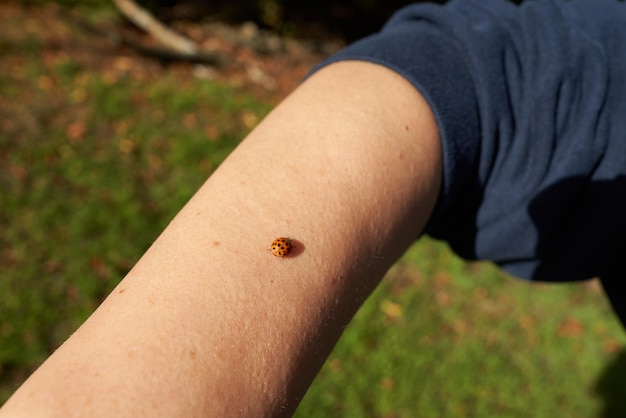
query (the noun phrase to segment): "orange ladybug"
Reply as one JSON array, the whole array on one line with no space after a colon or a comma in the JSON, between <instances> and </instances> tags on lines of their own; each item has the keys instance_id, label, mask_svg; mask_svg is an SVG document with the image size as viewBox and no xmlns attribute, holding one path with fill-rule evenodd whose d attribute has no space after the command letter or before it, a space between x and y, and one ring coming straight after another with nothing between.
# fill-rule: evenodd
<instances>
[{"instance_id":1,"label":"orange ladybug","mask_svg":"<svg viewBox=\"0 0 626 418\"><path fill-rule=\"evenodd\" d=\"M293 248L292 241L290 238L281 237L274 240L271 246L271 251L273 255L279 257L283 257L289 254Z\"/></svg>"}]
</instances>

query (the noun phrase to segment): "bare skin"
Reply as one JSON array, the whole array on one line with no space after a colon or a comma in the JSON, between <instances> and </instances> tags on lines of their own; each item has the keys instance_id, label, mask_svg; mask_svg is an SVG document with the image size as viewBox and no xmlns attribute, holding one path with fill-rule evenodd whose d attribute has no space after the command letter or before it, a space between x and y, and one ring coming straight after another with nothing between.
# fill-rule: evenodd
<instances>
[{"instance_id":1,"label":"bare skin","mask_svg":"<svg viewBox=\"0 0 626 418\"><path fill-rule=\"evenodd\" d=\"M351 317L397 258L418 237L435 204L441 181L442 159L437 127L428 104L408 82L385 67L361 62L335 63L314 75L276 108L242 143L200 189L96 312L29 378L0 411L0 416L154 416L276 416L291 415ZM292 237L295 250L285 258L274 257L268 249L274 239L281 236Z\"/></svg>"}]
</instances>

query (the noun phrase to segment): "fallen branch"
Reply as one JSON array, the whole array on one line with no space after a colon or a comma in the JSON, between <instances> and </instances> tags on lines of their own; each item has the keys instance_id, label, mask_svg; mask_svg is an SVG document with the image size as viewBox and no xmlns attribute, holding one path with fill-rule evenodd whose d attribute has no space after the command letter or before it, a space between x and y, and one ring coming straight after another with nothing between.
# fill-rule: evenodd
<instances>
[{"instance_id":1,"label":"fallen branch","mask_svg":"<svg viewBox=\"0 0 626 418\"><path fill-rule=\"evenodd\" d=\"M63 9L59 8L56 13L61 17L66 19L82 30L105 38L114 46L127 46L144 55L163 61L180 61L203 64L221 67L227 64L228 60L226 56L219 54L200 50L193 44L195 48L195 52L179 51L169 47L148 46L139 41L123 34L110 29L106 30L95 26L81 15L74 13L67 9Z\"/></svg>"},{"instance_id":2,"label":"fallen branch","mask_svg":"<svg viewBox=\"0 0 626 418\"><path fill-rule=\"evenodd\" d=\"M133 0L113 0L113 2L123 15L136 25L151 35L164 45L178 53L192 56L198 53L198 47L195 42L175 32L160 22L151 14L146 10L141 7Z\"/></svg>"}]
</instances>

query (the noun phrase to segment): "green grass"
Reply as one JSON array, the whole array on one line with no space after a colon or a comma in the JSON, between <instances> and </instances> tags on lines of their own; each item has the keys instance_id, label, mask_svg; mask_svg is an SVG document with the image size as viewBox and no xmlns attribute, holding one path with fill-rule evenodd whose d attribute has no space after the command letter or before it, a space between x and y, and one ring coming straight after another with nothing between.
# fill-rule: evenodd
<instances>
[{"instance_id":1,"label":"green grass","mask_svg":"<svg viewBox=\"0 0 626 418\"><path fill-rule=\"evenodd\" d=\"M45 43L28 33L16 41L0 38L0 278L0 403L54 349L75 330L125 274L184 203L253 125L271 106L238 89L171 71L156 77L138 77L123 71L96 71L61 53L52 57L44 53ZM300 407L297 416L388 417L567 417L624 416L625 335L595 284L549 286L525 283L505 276L489 264L462 262L439 243L426 239L412 247L391 271L348 328Z\"/></svg>"},{"instance_id":2,"label":"green grass","mask_svg":"<svg viewBox=\"0 0 626 418\"><path fill-rule=\"evenodd\" d=\"M558 285L529 284L506 276L488 263L465 263L451 254L445 246L427 238L411 248L389 273L385 280L357 314L302 403L297 416L386 417L598 417L605 408L609 409L606 416L621 416L626 411L623 401L616 404L615 400L623 396L624 360L616 368L612 363L624 342L623 332L595 283ZM622 375L621 386L601 387L601 380L612 373Z\"/></svg>"},{"instance_id":3,"label":"green grass","mask_svg":"<svg viewBox=\"0 0 626 418\"><path fill-rule=\"evenodd\" d=\"M0 90L8 93L0 98L0 305L0 401L4 400L17 384L71 333L85 319L132 266L170 220L206 178L232 150L249 129L251 123L263 116L271 108L242 91L220 84L167 73L155 79L135 79L131 74L94 71L61 56L47 64L42 62L43 48L37 40L27 39L28 49L3 48Z\"/></svg>"}]
</instances>

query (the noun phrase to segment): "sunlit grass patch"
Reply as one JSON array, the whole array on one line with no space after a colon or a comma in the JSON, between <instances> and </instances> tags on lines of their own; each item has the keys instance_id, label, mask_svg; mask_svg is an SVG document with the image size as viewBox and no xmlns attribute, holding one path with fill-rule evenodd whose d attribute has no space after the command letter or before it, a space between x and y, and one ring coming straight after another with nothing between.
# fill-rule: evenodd
<instances>
[{"instance_id":1,"label":"sunlit grass patch","mask_svg":"<svg viewBox=\"0 0 626 418\"><path fill-rule=\"evenodd\" d=\"M98 72L63 58L39 60L45 53L34 45L28 62L9 55L4 65L24 66L24 72L12 67L0 81L0 91L11 93L1 98L0 143L0 317L0 361L1 397L5 398L13 386L65 339L93 310L131 267L175 214L269 108L241 90L211 82L167 73L157 79L136 79L131 74Z\"/></svg>"},{"instance_id":2,"label":"sunlit grass patch","mask_svg":"<svg viewBox=\"0 0 626 418\"><path fill-rule=\"evenodd\" d=\"M625 342L623 332L602 294L595 284L542 285L529 283L508 277L488 263L466 263L456 257L441 243L426 239L411 248L354 318L302 404L297 416L394 417L552 417L556 416L583 417L597 416L606 401L606 391L601 396L595 387ZM616 386L614 391L624 393Z\"/></svg>"}]
</instances>

